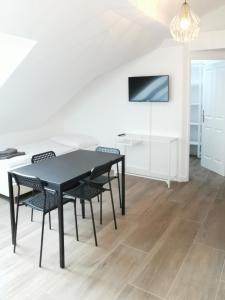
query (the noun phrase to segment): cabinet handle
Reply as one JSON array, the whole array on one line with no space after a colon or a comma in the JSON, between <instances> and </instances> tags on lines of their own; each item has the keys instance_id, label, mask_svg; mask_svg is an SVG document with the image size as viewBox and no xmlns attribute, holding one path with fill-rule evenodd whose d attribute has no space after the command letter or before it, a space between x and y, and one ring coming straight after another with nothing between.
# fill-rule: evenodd
<instances>
[{"instance_id":1,"label":"cabinet handle","mask_svg":"<svg viewBox=\"0 0 225 300\"><path fill-rule=\"evenodd\" d=\"M205 121L205 114L203 109L202 114L202 118L204 124Z\"/></svg>"}]
</instances>

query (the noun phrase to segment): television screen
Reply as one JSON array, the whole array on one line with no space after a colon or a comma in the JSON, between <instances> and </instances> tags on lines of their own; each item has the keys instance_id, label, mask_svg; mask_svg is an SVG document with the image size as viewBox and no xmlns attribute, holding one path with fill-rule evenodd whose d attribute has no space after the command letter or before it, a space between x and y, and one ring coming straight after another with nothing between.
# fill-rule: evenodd
<instances>
[{"instance_id":1,"label":"television screen","mask_svg":"<svg viewBox=\"0 0 225 300\"><path fill-rule=\"evenodd\" d=\"M159 76L155 76L133 77L129 77L129 101L134 102L168 102L169 100L169 76L167 75L163 75Z\"/></svg>"}]
</instances>

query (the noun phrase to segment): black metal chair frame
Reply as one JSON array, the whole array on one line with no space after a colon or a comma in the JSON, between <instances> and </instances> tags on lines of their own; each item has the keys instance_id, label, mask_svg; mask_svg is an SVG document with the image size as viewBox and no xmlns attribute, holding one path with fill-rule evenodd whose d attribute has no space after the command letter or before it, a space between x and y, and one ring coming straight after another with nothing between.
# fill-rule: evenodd
<instances>
[{"instance_id":1,"label":"black metal chair frame","mask_svg":"<svg viewBox=\"0 0 225 300\"><path fill-rule=\"evenodd\" d=\"M117 225L114 204L111 184L111 180L109 179L111 170L112 164L110 161L109 163L96 167L92 169L90 177L90 181L87 181L83 183L77 188L70 190L69 190L64 194L68 195L73 196L75 201L75 205L74 207L75 211L75 215L76 233L77 241L79 241L78 227L77 218L76 204L77 198L80 198L80 200L83 207L85 205L85 201L88 201L90 204L91 215L92 219L92 223L95 241L95 245L98 246L98 244L95 223L93 210L92 199L95 197L99 197L100 195L100 224L102 224L102 193L109 190L110 194L112 207L114 223L115 229L117 229ZM101 186L103 185L98 185L91 182L91 180L97 177L102 175L103 174L107 174L109 181L109 189L106 189ZM88 187L92 188L96 190L96 193L90 197L89 196L84 194L82 196L81 189L84 187ZM82 214L83 216L83 211Z\"/></svg>"},{"instance_id":2,"label":"black metal chair frame","mask_svg":"<svg viewBox=\"0 0 225 300\"><path fill-rule=\"evenodd\" d=\"M112 180L117 179L118 185L119 200L120 208L122 207L122 203L121 190L120 180L119 167L119 163L116 164L117 170L117 174L114 176L112 176L108 177L108 181L107 183ZM107 147L99 146L96 148L96 152L100 152L107 153L117 154L120 155L120 150L116 148ZM99 197L98 200L99 202Z\"/></svg>"},{"instance_id":3,"label":"black metal chair frame","mask_svg":"<svg viewBox=\"0 0 225 300\"><path fill-rule=\"evenodd\" d=\"M56 157L56 155L54 151L49 151L45 152L33 155L31 159L32 164L35 163L37 163L41 161L50 159Z\"/></svg>"},{"instance_id":4,"label":"black metal chair frame","mask_svg":"<svg viewBox=\"0 0 225 300\"><path fill-rule=\"evenodd\" d=\"M40 163L38 162L46 160L56 157L56 155L54 151L46 151L48 152L39 153L32 156L31 160L32 164L36 163ZM49 229L51 230L52 226L51 228L51 212L49 212ZM33 222L33 207L31 210L31 222ZM34 190L33 193L35 192Z\"/></svg>"},{"instance_id":5,"label":"black metal chair frame","mask_svg":"<svg viewBox=\"0 0 225 300\"><path fill-rule=\"evenodd\" d=\"M15 234L15 242L13 250L15 254L16 248L17 233L19 206L26 206L30 207L35 210L42 211L42 220L41 241L40 250L39 263L39 267L41 267L42 259L43 243L44 231L45 219L45 215L55 209L57 209L58 205L57 192L53 190L49 189L43 184L39 178L32 176L25 176L18 173L14 172L12 176L16 183L18 189L16 206L16 211ZM37 194L30 197L26 200L20 201L20 186L26 186L31 188L38 193L43 201L43 206L38 206L38 202L41 198L37 198ZM63 203L65 204L72 201L75 208L75 201L70 198L64 198L65 202ZM36 200L36 205L34 204Z\"/></svg>"}]
</instances>

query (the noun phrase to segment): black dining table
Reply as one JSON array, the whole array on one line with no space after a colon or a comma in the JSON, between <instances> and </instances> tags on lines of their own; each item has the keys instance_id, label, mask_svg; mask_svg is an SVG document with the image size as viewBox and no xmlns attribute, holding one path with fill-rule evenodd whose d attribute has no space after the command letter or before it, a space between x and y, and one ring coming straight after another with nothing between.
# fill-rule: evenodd
<instances>
[{"instance_id":1,"label":"black dining table","mask_svg":"<svg viewBox=\"0 0 225 300\"><path fill-rule=\"evenodd\" d=\"M123 155L84 150L77 150L48 160L42 161L37 164L32 164L12 170L8 174L10 209L11 231L13 245L15 242L15 221L14 202L13 181L12 176L13 172L18 172L22 175L27 176L34 176L38 178L47 185L47 187L56 191L58 199L58 212L59 234L59 246L60 268L65 268L64 230L63 198L63 193L67 190L73 187L81 180L90 175L91 170L95 167L111 161L113 165L121 162L121 181L122 215L125 215L125 156Z\"/></svg>"}]
</instances>

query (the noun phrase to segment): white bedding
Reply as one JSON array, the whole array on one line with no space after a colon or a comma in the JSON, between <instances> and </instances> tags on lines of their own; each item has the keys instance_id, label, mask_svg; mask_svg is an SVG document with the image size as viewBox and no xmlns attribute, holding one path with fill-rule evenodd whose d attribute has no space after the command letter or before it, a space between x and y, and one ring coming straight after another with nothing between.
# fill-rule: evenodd
<instances>
[{"instance_id":1,"label":"white bedding","mask_svg":"<svg viewBox=\"0 0 225 300\"><path fill-rule=\"evenodd\" d=\"M37 143L33 143L24 145L17 146L18 151L22 151L26 153L26 155L33 156L34 154L41 153L48 151L50 151L50 150L55 152L56 156L64 154L74 150L78 149L78 147L73 147L61 144L60 144L49 139L45 139L47 140L43 140Z\"/></svg>"},{"instance_id":2,"label":"white bedding","mask_svg":"<svg viewBox=\"0 0 225 300\"><path fill-rule=\"evenodd\" d=\"M51 138L51 140L60 144L66 145L71 147L86 148L97 144L97 142L95 138L91 136L78 134L67 134L65 135L55 136Z\"/></svg>"},{"instance_id":3,"label":"white bedding","mask_svg":"<svg viewBox=\"0 0 225 300\"><path fill-rule=\"evenodd\" d=\"M7 196L9 195L8 188L8 171L17 168L27 165L31 163L31 157L35 154L50 151L54 151L56 154L56 156L62 155L82 148L84 149L84 147L79 146L79 144L71 146L65 145L61 143L57 143L57 142L51 139L46 139L35 143L20 145L14 147L21 151L27 153L22 156L18 156L10 159L0 160L0 194ZM90 141L90 144L86 143L86 149L94 150L98 143L96 139ZM85 142L87 142L86 135L85 137ZM79 138L80 140L80 135Z\"/></svg>"},{"instance_id":4,"label":"white bedding","mask_svg":"<svg viewBox=\"0 0 225 300\"><path fill-rule=\"evenodd\" d=\"M57 143L50 140L44 140L37 143L34 143L17 146L15 148L19 150L17 151L25 152L25 155L15 157L10 159L0 160L0 175L2 170L3 169L7 168L8 170L10 169L17 168L18 166L30 164L31 162L31 157L35 154L44 152L49 151L54 151L57 155L61 155L75 150L79 148L74 148L60 144Z\"/></svg>"}]
</instances>

